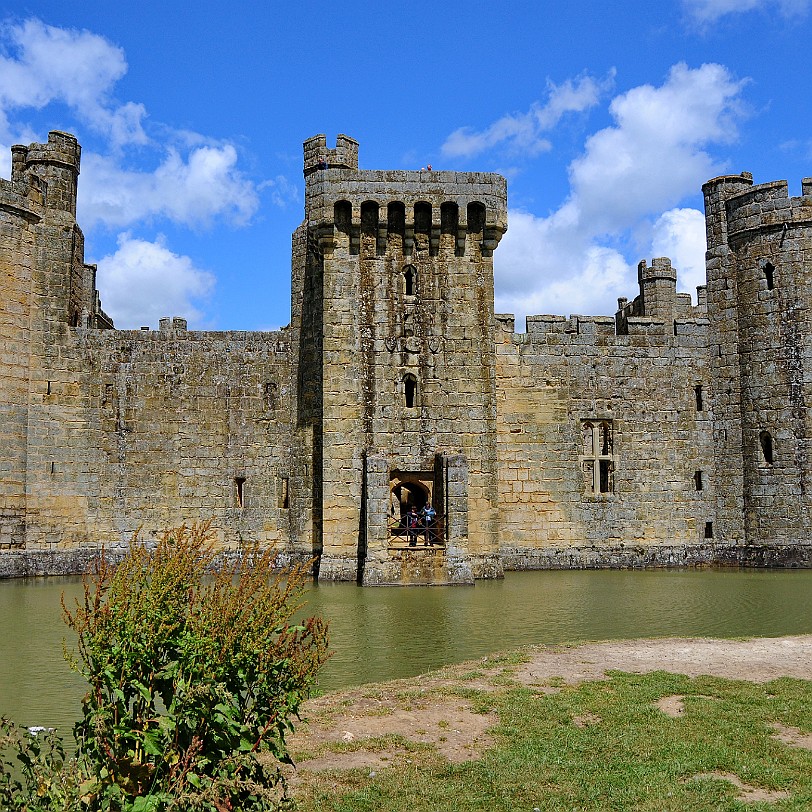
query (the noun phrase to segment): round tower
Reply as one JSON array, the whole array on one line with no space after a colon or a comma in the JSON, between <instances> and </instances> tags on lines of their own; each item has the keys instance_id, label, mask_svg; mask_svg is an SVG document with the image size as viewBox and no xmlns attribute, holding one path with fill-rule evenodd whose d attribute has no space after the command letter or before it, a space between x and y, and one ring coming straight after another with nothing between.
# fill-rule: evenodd
<instances>
[{"instance_id":1,"label":"round tower","mask_svg":"<svg viewBox=\"0 0 812 812\"><path fill-rule=\"evenodd\" d=\"M810 307L812 292L812 180L803 180L801 197L789 197L786 180L752 186L751 175L719 177L705 185L708 243L707 266L712 359L715 380L712 394L719 470L727 480L717 491L724 493L729 538L763 546L808 543L812 478L810 443L812 432L812 329ZM741 517L741 526L736 528L736 509Z\"/></svg>"},{"instance_id":2,"label":"round tower","mask_svg":"<svg viewBox=\"0 0 812 812\"><path fill-rule=\"evenodd\" d=\"M47 144L32 144L27 148L18 146L12 147L13 164L13 180L17 179L14 175L23 172L37 175L45 184L46 191L45 200L46 207L67 212L75 217L78 178L80 169L81 148L76 138L71 134L59 131L50 131Z\"/></svg>"}]
</instances>

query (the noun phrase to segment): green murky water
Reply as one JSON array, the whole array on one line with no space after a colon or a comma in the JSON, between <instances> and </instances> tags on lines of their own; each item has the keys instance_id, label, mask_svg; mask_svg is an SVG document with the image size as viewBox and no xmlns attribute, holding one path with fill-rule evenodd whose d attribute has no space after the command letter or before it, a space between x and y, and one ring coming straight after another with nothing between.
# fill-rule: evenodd
<instances>
[{"instance_id":1,"label":"green murky water","mask_svg":"<svg viewBox=\"0 0 812 812\"><path fill-rule=\"evenodd\" d=\"M769 571L749 570L661 570L655 571L598 571L509 573L503 582L478 582L475 587L360 588L349 584L323 584L309 590L309 609L330 619L333 656L321 676L321 688L330 690L362 683L415 675L438 666L530 643L554 643L579 640L682 635L732 637L812 633L812 570ZM82 585L78 579L33 579L0 582L0 712L22 723L68 728L77 716L84 683L63 662L62 641L71 634L61 622L60 595L78 596Z\"/></svg>"}]
</instances>

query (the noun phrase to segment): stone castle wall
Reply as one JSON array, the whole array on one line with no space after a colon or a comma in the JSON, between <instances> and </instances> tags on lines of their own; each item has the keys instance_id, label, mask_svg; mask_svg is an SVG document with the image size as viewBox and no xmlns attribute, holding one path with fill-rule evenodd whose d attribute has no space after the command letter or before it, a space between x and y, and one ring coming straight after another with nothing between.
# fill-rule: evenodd
<instances>
[{"instance_id":1,"label":"stone castle wall","mask_svg":"<svg viewBox=\"0 0 812 812\"><path fill-rule=\"evenodd\" d=\"M29 396L26 492L26 544L28 548L126 542L140 526L147 537L161 529L192 518L214 517L222 543L235 546L241 539L270 543L289 538L284 479L288 476L290 433L288 417L288 345L284 333L223 333L187 332L184 327L154 331L74 330L62 336L46 359L47 368Z\"/></svg>"},{"instance_id":2,"label":"stone castle wall","mask_svg":"<svg viewBox=\"0 0 812 812\"><path fill-rule=\"evenodd\" d=\"M715 517L715 471L712 442L712 415L707 402L708 385L706 320L701 317L667 323L650 319L629 319L629 334L615 335L615 319L573 316L528 318L527 333L513 333L512 318L503 318L497 336L497 359L500 550L507 567L561 566L694 563L690 548L709 543ZM594 434L597 429L608 436L596 451ZM602 483L595 466L603 462L609 480Z\"/></svg>"},{"instance_id":3,"label":"stone castle wall","mask_svg":"<svg viewBox=\"0 0 812 812\"><path fill-rule=\"evenodd\" d=\"M457 582L500 575L503 568L668 565L707 563L810 565L810 374L812 367L812 181L804 181L800 198L789 198L785 182L753 186L749 175L716 178L704 186L708 231L708 283L696 300L676 292L676 271L665 257L639 264L637 296L620 300L614 317L530 316L525 333L516 333L512 315L493 315L493 253L507 225L505 179L487 173L359 171L357 142L343 135L330 150L323 135L305 141L306 219L293 236L291 325L276 333L187 331L184 319L163 319L158 330L117 331L103 310L74 213L81 152L73 136L54 132L46 144L12 148L12 178L0 187L0 575L78 571L101 546L124 548L139 527L144 538L179 522L213 518L221 544L231 551L245 541L277 545L286 558L315 556L318 576L366 583ZM430 496L442 517L441 543L436 548L410 550L398 528L399 510Z\"/></svg>"}]
</instances>

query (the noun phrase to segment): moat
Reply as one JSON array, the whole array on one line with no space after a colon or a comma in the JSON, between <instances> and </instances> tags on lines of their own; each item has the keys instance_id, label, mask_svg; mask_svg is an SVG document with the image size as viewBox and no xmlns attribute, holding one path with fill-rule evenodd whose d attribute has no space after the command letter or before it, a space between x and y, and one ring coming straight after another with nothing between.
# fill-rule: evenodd
<instances>
[{"instance_id":1,"label":"moat","mask_svg":"<svg viewBox=\"0 0 812 812\"><path fill-rule=\"evenodd\" d=\"M309 589L309 611L330 619L333 656L323 672L320 687L325 690L419 674L433 668L526 644L658 636L774 636L812 632L812 570L660 570L652 571L540 571L508 574L504 581L480 582L473 588L446 587L391 589L366 589L347 584L327 584ZM78 713L83 684L62 659L62 638L70 640L60 618L60 597L63 591L68 599L80 592L79 578L0 581L0 713L21 722L69 728Z\"/></svg>"}]
</instances>

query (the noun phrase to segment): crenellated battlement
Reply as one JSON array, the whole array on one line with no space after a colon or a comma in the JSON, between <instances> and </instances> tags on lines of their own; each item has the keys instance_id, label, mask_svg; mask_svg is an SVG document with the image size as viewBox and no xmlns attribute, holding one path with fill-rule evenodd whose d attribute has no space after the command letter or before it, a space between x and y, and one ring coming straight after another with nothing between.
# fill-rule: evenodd
<instances>
[{"instance_id":1,"label":"crenellated battlement","mask_svg":"<svg viewBox=\"0 0 812 812\"><path fill-rule=\"evenodd\" d=\"M463 250L467 233L479 234L484 256L492 253L507 228L507 191L505 178L497 174L423 170L359 170L357 156L358 143L346 136L338 136L336 150L327 150L325 136L319 135L304 142L304 161L306 182L305 215L310 227L315 229L322 250L330 254L341 231L350 235L350 245L355 244L363 230L375 229L383 253L387 232L402 232L407 255L415 233L427 233L434 251L438 247L441 233L454 234L457 250Z\"/></svg>"},{"instance_id":2,"label":"crenellated battlement","mask_svg":"<svg viewBox=\"0 0 812 812\"><path fill-rule=\"evenodd\" d=\"M358 169L358 142L350 137L340 133L336 139L336 146L333 150L327 147L325 134L318 134L306 140L303 145L304 157L304 176L307 177L314 172L327 169Z\"/></svg>"},{"instance_id":3,"label":"crenellated battlement","mask_svg":"<svg viewBox=\"0 0 812 812\"><path fill-rule=\"evenodd\" d=\"M13 145L11 149L12 157L11 180L12 189L22 196L40 203L46 207L67 212L75 217L78 176L80 171L81 147L73 135L59 131L50 131L47 144Z\"/></svg>"},{"instance_id":4,"label":"crenellated battlement","mask_svg":"<svg viewBox=\"0 0 812 812\"><path fill-rule=\"evenodd\" d=\"M677 276L677 270L672 266L670 258L666 257L660 257L658 258L653 258L650 266L645 259L641 260L638 265L638 281L641 286L647 282L663 280L672 281L676 286Z\"/></svg>"},{"instance_id":5,"label":"crenellated battlement","mask_svg":"<svg viewBox=\"0 0 812 812\"><path fill-rule=\"evenodd\" d=\"M630 346L628 337L643 336L646 342L653 342L666 346L685 336L691 342L705 337L707 322L705 286L698 287L698 304L693 306L690 294L676 292L677 272L667 257L652 259L650 266L645 259L638 264L638 279L640 294L631 301L624 297L618 298L618 312L613 316L569 315L532 315L526 317L526 332L515 333L515 317L511 314L499 314L495 316L498 340L521 344L540 340L557 343L568 341L582 345L599 338L603 346L615 339L618 345Z\"/></svg>"},{"instance_id":6,"label":"crenellated battlement","mask_svg":"<svg viewBox=\"0 0 812 812\"><path fill-rule=\"evenodd\" d=\"M727 230L729 240L745 237L751 232L761 229L779 229L812 222L812 179L804 178L801 184L801 197L790 197L788 184L786 180L775 181L754 186L728 198L726 202Z\"/></svg>"},{"instance_id":7,"label":"crenellated battlement","mask_svg":"<svg viewBox=\"0 0 812 812\"><path fill-rule=\"evenodd\" d=\"M572 315L568 317L560 315L535 315L526 317L526 332L515 332L515 316L511 314L494 314L497 343L527 344L540 343L588 347L599 340L602 347L614 346L623 347L646 346L658 346L665 347L682 344L693 346L698 338L703 347L708 323L707 318L699 313L676 318L668 322L658 318L642 316L631 316L626 319L624 332L618 332L616 328L616 318L607 316Z\"/></svg>"}]
</instances>

